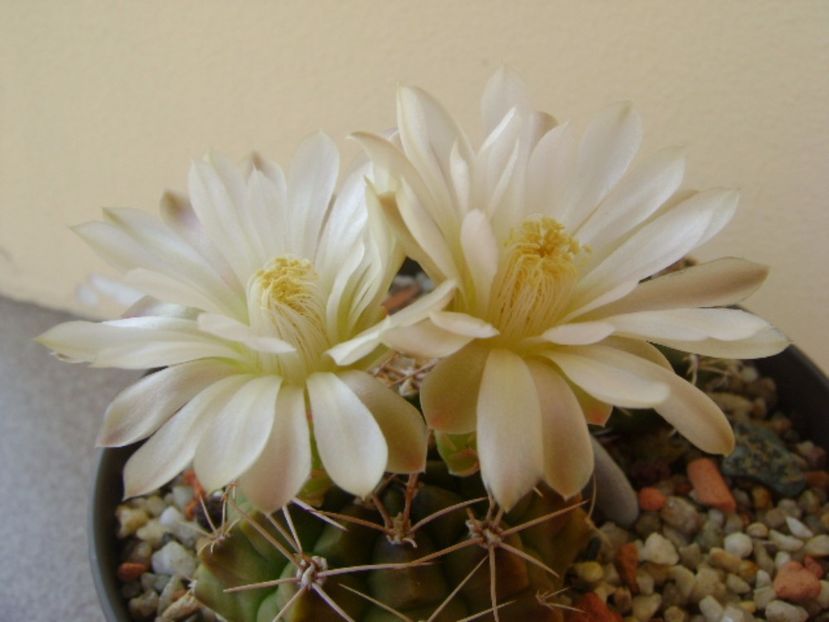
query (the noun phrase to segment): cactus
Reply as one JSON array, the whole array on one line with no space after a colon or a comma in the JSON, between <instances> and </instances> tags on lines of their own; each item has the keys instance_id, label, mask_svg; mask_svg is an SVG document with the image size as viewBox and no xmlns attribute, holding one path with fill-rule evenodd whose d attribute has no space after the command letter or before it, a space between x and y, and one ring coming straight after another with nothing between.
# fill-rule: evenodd
<instances>
[{"instance_id":1,"label":"cactus","mask_svg":"<svg viewBox=\"0 0 829 622\"><path fill-rule=\"evenodd\" d=\"M271 515L254 512L239 495L231 503L232 527L221 529L214 540L200 550L195 592L197 598L232 622L320 622L347 620L371 622L484 620L556 622L562 619L563 607L555 603L565 572L589 539L591 523L580 499L565 501L545 485L528 494L509 512L502 511L486 493L479 476L457 477L450 474L444 462L431 460L425 473L404 478L389 475L368 500L359 500L333 487L328 491L321 506L314 508L299 500Z\"/></svg>"}]
</instances>

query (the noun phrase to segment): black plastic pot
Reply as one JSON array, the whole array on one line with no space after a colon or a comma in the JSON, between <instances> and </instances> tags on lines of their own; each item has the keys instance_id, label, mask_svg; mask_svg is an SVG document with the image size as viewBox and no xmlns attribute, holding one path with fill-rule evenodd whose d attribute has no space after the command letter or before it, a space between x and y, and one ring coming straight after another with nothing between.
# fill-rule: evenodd
<instances>
[{"instance_id":1,"label":"black plastic pot","mask_svg":"<svg viewBox=\"0 0 829 622\"><path fill-rule=\"evenodd\" d=\"M130 622L125 601L121 596L116 574L119 546L115 536L116 526L114 511L123 494L121 475L124 464L136 446L100 450L93 486L89 530L90 558L94 580L104 615L109 622ZM755 361L762 372L776 379L781 406L791 415L796 427L803 435L829 450L829 378L796 347L792 347L773 357Z\"/></svg>"}]
</instances>

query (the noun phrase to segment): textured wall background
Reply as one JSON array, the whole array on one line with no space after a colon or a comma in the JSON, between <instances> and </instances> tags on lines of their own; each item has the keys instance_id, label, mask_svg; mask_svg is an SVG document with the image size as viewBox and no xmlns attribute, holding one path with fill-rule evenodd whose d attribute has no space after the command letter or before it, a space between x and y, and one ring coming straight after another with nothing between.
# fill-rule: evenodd
<instances>
[{"instance_id":1,"label":"textured wall background","mask_svg":"<svg viewBox=\"0 0 829 622\"><path fill-rule=\"evenodd\" d=\"M735 186L743 189L741 209L732 225L700 254L704 258L724 254L741 255L774 267L767 286L747 304L774 322L829 371L829 286L826 235L829 230L829 2L762 2L492 2L476 0L401 2L220 2L201 0L170 2L61 2L0 0L0 293L79 312L73 291L88 272L108 270L66 227L98 216L101 206L135 206L154 211L163 188L183 189L188 162L211 147L239 158L253 148L284 161L302 136L321 128L339 139L354 129L383 129L393 124L393 93L397 81L419 84L437 94L467 125L477 122L477 100L487 75L504 62L518 69L532 87L538 107L581 123L611 100L632 99L646 119L645 152L670 144L689 145L689 186Z\"/></svg>"}]
</instances>

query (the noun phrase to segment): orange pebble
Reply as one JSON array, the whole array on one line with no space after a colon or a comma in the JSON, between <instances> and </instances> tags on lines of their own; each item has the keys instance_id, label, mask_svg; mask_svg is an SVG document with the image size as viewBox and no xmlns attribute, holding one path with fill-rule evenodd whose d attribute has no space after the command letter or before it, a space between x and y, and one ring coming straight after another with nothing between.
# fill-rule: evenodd
<instances>
[{"instance_id":1,"label":"orange pebble","mask_svg":"<svg viewBox=\"0 0 829 622\"><path fill-rule=\"evenodd\" d=\"M821 564L811 556L806 556L803 561L804 568L813 574L819 579L822 579L825 573L823 568Z\"/></svg>"},{"instance_id":2,"label":"orange pebble","mask_svg":"<svg viewBox=\"0 0 829 622\"><path fill-rule=\"evenodd\" d=\"M654 487L643 487L638 494L638 501L642 510L647 511L659 511L665 504L667 500L666 496L661 491Z\"/></svg>"},{"instance_id":3,"label":"orange pebble","mask_svg":"<svg viewBox=\"0 0 829 622\"><path fill-rule=\"evenodd\" d=\"M825 490L829 489L829 472L822 470L816 471L809 471L805 473L805 478L807 483L810 488L817 488Z\"/></svg>"},{"instance_id":4,"label":"orange pebble","mask_svg":"<svg viewBox=\"0 0 829 622\"><path fill-rule=\"evenodd\" d=\"M148 571L149 567L145 563L131 562L124 562L118 566L116 574L119 580L126 583L139 579L141 575Z\"/></svg>"},{"instance_id":5,"label":"orange pebble","mask_svg":"<svg viewBox=\"0 0 829 622\"><path fill-rule=\"evenodd\" d=\"M636 580L636 573L639 560L639 555L635 543L626 543L620 547L615 561L618 572L623 581L634 595L638 593L638 584Z\"/></svg>"},{"instance_id":6,"label":"orange pebble","mask_svg":"<svg viewBox=\"0 0 829 622\"><path fill-rule=\"evenodd\" d=\"M699 458L689 463L687 467L687 474L695 492L698 500L701 504L728 512L735 512L737 508L736 502L728 486L714 461L708 458Z\"/></svg>"},{"instance_id":7,"label":"orange pebble","mask_svg":"<svg viewBox=\"0 0 829 622\"><path fill-rule=\"evenodd\" d=\"M815 575L799 563L795 561L791 561L782 566L775 577L773 584L774 591L779 598L794 602L801 602L817 598L821 590L820 582Z\"/></svg>"},{"instance_id":8,"label":"orange pebble","mask_svg":"<svg viewBox=\"0 0 829 622\"><path fill-rule=\"evenodd\" d=\"M622 622L623 618L619 613L612 611L600 597L595 592L589 592L582 597L575 605L572 609L567 608L566 622Z\"/></svg>"}]
</instances>

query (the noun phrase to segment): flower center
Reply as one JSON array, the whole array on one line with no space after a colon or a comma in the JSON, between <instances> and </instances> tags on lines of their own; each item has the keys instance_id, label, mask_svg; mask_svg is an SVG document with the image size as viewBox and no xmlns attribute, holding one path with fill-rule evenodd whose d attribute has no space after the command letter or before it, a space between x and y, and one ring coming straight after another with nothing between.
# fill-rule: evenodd
<instances>
[{"instance_id":1,"label":"flower center","mask_svg":"<svg viewBox=\"0 0 829 622\"><path fill-rule=\"evenodd\" d=\"M324 298L319 287L319 278L310 260L288 257L277 257L266 264L253 275L248 285L248 309L251 325L258 333L277 337L295 345L300 357L281 356L279 360L281 371L288 375L304 376L316 365L322 352L328 347L325 326L325 311Z\"/></svg>"},{"instance_id":2,"label":"flower center","mask_svg":"<svg viewBox=\"0 0 829 622\"><path fill-rule=\"evenodd\" d=\"M505 336L518 338L536 335L553 326L568 302L577 279L578 272L575 260L581 249L579 242L565 232L563 225L548 216L527 221L512 231L506 242L506 251L495 279L490 311L490 317Z\"/></svg>"}]
</instances>

